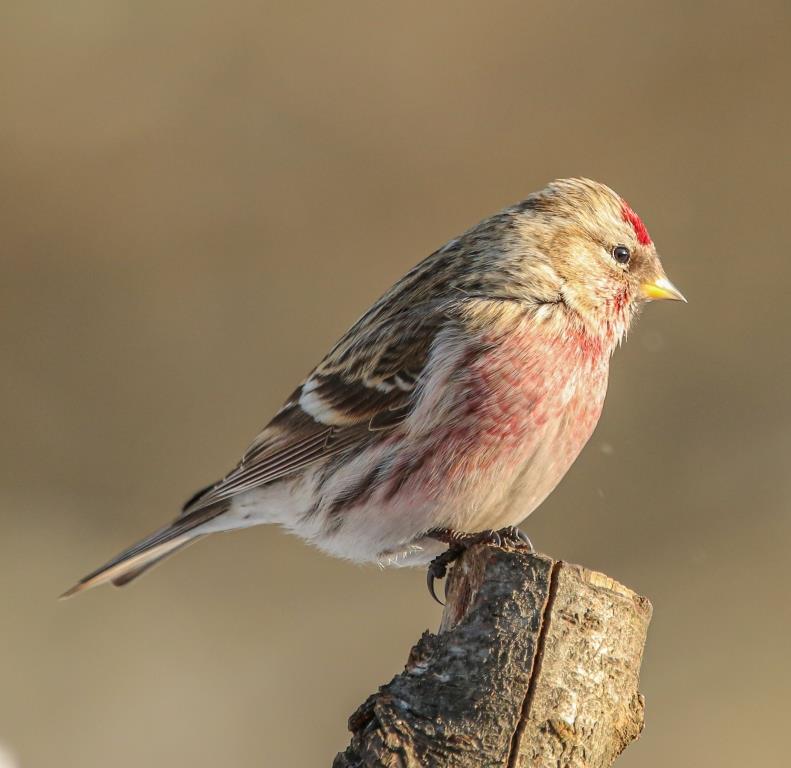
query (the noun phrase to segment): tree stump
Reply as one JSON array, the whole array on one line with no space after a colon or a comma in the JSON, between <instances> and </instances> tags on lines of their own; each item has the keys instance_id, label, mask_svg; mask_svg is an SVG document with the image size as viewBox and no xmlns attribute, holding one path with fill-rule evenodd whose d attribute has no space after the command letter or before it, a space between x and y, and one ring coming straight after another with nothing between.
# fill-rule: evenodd
<instances>
[{"instance_id":1,"label":"tree stump","mask_svg":"<svg viewBox=\"0 0 791 768\"><path fill-rule=\"evenodd\" d=\"M404 671L368 698L348 720L352 738L349 747L335 758L333 768L501 767L506 768L597 768L608 766L643 729L644 699L638 691L639 668L652 608L649 601L604 575L539 554L481 544L470 548L453 568L447 582L447 602L438 634L425 633L412 649Z\"/></svg>"}]
</instances>

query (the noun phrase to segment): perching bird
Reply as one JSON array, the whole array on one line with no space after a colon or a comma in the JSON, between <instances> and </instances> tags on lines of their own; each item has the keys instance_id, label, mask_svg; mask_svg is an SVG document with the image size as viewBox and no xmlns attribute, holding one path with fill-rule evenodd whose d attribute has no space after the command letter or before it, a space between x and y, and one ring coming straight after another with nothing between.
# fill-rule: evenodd
<instances>
[{"instance_id":1,"label":"perching bird","mask_svg":"<svg viewBox=\"0 0 791 768\"><path fill-rule=\"evenodd\" d=\"M174 521L127 549L66 592L64 597L105 582L124 585L169 555L206 534L275 522L326 552L353 561L408 565L429 563L455 535L509 528L528 516L558 484L592 434L604 403L610 358L643 302L654 299L684 299L665 275L646 227L626 202L607 186L585 179L558 180L518 204L487 218L426 258L401 279L353 325L295 391L227 476L192 497Z\"/></svg>"}]
</instances>

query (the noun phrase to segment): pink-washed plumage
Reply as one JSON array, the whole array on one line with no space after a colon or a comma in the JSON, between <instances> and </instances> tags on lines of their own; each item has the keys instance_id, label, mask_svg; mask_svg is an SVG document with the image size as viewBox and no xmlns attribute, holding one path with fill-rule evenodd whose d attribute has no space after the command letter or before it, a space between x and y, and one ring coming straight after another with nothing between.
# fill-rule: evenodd
<instances>
[{"instance_id":1,"label":"pink-washed plumage","mask_svg":"<svg viewBox=\"0 0 791 768\"><path fill-rule=\"evenodd\" d=\"M402 564L427 563L442 546L430 535L435 528L471 533L514 525L529 515L559 483L593 432L604 404L610 356L624 337L641 303L650 298L681 298L665 276L652 241L638 215L610 188L586 179L559 180L519 203L481 222L418 264L359 319L301 384L228 475L189 500L179 518L84 578L68 594L105 582L125 583L171 552L208 533L275 522L325 551L354 561Z\"/></svg>"}]
</instances>

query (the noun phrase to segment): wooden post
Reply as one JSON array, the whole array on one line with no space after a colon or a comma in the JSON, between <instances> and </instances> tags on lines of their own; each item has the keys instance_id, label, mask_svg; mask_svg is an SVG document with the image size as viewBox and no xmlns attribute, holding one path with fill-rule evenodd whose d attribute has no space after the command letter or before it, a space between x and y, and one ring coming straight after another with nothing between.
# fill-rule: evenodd
<instances>
[{"instance_id":1,"label":"wooden post","mask_svg":"<svg viewBox=\"0 0 791 768\"><path fill-rule=\"evenodd\" d=\"M638 691L638 674L651 611L650 601L603 575L541 555L480 544L467 551L449 575L447 601L438 634L425 633L411 651L404 671L366 700L350 718L351 744L334 759L333 768L468 768L486 766L509 768L597 768L608 766L643 729L644 699Z\"/></svg>"}]
</instances>

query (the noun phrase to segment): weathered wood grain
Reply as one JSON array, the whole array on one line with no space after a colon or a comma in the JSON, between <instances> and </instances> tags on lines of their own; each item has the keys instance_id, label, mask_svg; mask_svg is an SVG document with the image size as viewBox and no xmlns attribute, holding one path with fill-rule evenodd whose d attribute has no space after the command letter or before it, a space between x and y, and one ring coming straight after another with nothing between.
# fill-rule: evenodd
<instances>
[{"instance_id":1,"label":"weathered wood grain","mask_svg":"<svg viewBox=\"0 0 791 768\"><path fill-rule=\"evenodd\" d=\"M598 768L610 765L618 755L643 730L643 699L638 690L638 675L651 609L649 601L603 575L541 555L483 545L472 547L455 566L448 580L448 600L438 634L425 633L412 649L404 671L367 699L349 719L351 745L336 757L333 768L415 768L419 766L525 768Z\"/></svg>"}]
</instances>

